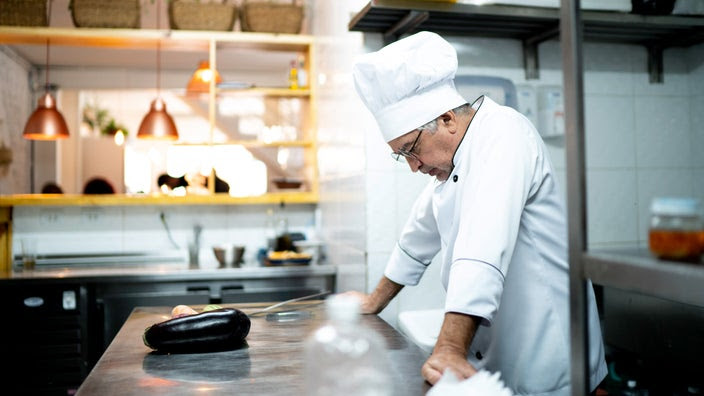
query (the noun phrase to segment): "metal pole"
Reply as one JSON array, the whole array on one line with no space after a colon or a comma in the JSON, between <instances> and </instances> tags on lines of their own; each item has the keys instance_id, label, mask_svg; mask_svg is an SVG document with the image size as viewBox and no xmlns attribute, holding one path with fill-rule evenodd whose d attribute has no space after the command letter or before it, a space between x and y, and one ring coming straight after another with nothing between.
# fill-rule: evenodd
<instances>
[{"instance_id":1,"label":"metal pole","mask_svg":"<svg viewBox=\"0 0 704 396\"><path fill-rule=\"evenodd\" d=\"M566 126L567 198L569 245L570 319L571 353L571 391L573 396L589 395L589 362L587 296L587 283L584 274L582 258L587 246L586 227L586 191L584 143L584 112L582 54L582 27L579 0L562 0L560 17Z\"/></svg>"}]
</instances>

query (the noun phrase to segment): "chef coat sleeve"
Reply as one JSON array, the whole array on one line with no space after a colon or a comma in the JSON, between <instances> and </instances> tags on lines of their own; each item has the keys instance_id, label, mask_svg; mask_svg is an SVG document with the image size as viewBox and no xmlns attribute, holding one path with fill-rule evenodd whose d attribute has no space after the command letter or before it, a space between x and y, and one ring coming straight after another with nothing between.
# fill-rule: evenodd
<instances>
[{"instance_id":1,"label":"chef coat sleeve","mask_svg":"<svg viewBox=\"0 0 704 396\"><path fill-rule=\"evenodd\" d=\"M433 215L432 200L433 191L436 186L436 181L432 180L426 187L415 202L412 209L411 214L404 227L401 236L392 253L384 273L387 278L397 283L410 286L417 285L426 269L440 248L440 238L437 228L437 224Z\"/></svg>"},{"instance_id":2,"label":"chef coat sleeve","mask_svg":"<svg viewBox=\"0 0 704 396\"><path fill-rule=\"evenodd\" d=\"M471 138L469 165L464 184L458 192L459 218L460 222L454 246L447 290L445 311L458 312L482 317L485 325L490 324L499 306L505 277L509 269L521 222L521 216L534 184L533 180L540 153L535 130L525 118L514 112L498 111L487 116Z\"/></svg>"}]
</instances>

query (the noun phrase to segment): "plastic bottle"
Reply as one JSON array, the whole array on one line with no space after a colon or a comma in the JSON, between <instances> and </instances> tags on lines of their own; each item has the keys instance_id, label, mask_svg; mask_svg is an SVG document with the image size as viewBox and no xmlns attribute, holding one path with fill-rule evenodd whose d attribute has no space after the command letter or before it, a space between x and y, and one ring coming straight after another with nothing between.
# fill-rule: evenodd
<instances>
[{"instance_id":1,"label":"plastic bottle","mask_svg":"<svg viewBox=\"0 0 704 396\"><path fill-rule=\"evenodd\" d=\"M390 367L386 347L380 335L359 323L360 311L359 302L356 298L342 295L336 295L326 299L326 310L329 321L319 328L305 341L305 372L306 394L314 396L321 395L338 395L379 396L392 394Z\"/></svg>"}]
</instances>

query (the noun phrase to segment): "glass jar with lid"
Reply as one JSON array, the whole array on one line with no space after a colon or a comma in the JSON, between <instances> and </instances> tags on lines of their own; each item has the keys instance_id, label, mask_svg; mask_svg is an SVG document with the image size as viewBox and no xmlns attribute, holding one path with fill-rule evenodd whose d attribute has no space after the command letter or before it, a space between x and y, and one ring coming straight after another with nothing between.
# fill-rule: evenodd
<instances>
[{"instance_id":1,"label":"glass jar with lid","mask_svg":"<svg viewBox=\"0 0 704 396\"><path fill-rule=\"evenodd\" d=\"M702 242L704 229L703 224L702 207L700 201L694 198L668 197L653 198L650 209L649 248L652 253L659 258L669 260L699 262L704 247Z\"/></svg>"}]
</instances>

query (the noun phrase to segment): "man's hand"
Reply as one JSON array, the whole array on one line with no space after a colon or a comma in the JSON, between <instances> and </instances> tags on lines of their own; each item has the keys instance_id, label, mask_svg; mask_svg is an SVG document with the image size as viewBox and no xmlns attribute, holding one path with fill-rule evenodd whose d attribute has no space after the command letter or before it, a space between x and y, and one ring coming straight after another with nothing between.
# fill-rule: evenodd
<instances>
[{"instance_id":1,"label":"man's hand","mask_svg":"<svg viewBox=\"0 0 704 396\"><path fill-rule=\"evenodd\" d=\"M421 369L421 374L429 383L434 385L442 376L446 369L450 369L457 375L460 380L465 379L476 373L476 369L467 361L466 357L467 351L477 329L480 318L475 316L452 312L447 312L445 316L439 336L432 354L424 364Z\"/></svg>"},{"instance_id":2,"label":"man's hand","mask_svg":"<svg viewBox=\"0 0 704 396\"><path fill-rule=\"evenodd\" d=\"M394 282L383 276L372 294L367 294L355 291L350 291L342 293L341 294L353 296L359 299L361 303L361 313L366 314L377 314L383 310L388 304L398 293L403 287L403 285Z\"/></svg>"},{"instance_id":3,"label":"man's hand","mask_svg":"<svg viewBox=\"0 0 704 396\"><path fill-rule=\"evenodd\" d=\"M453 348L444 348L436 348L421 368L421 373L425 380L432 385L439 381L446 369L450 369L461 380L468 378L477 372L475 368L467 361L464 351L453 350Z\"/></svg>"},{"instance_id":4,"label":"man's hand","mask_svg":"<svg viewBox=\"0 0 704 396\"><path fill-rule=\"evenodd\" d=\"M374 314L378 313L377 308L371 296L371 295L363 293L356 291L346 291L348 292L341 293L341 295L350 296L357 298L360 302L360 309L362 314Z\"/></svg>"}]
</instances>

